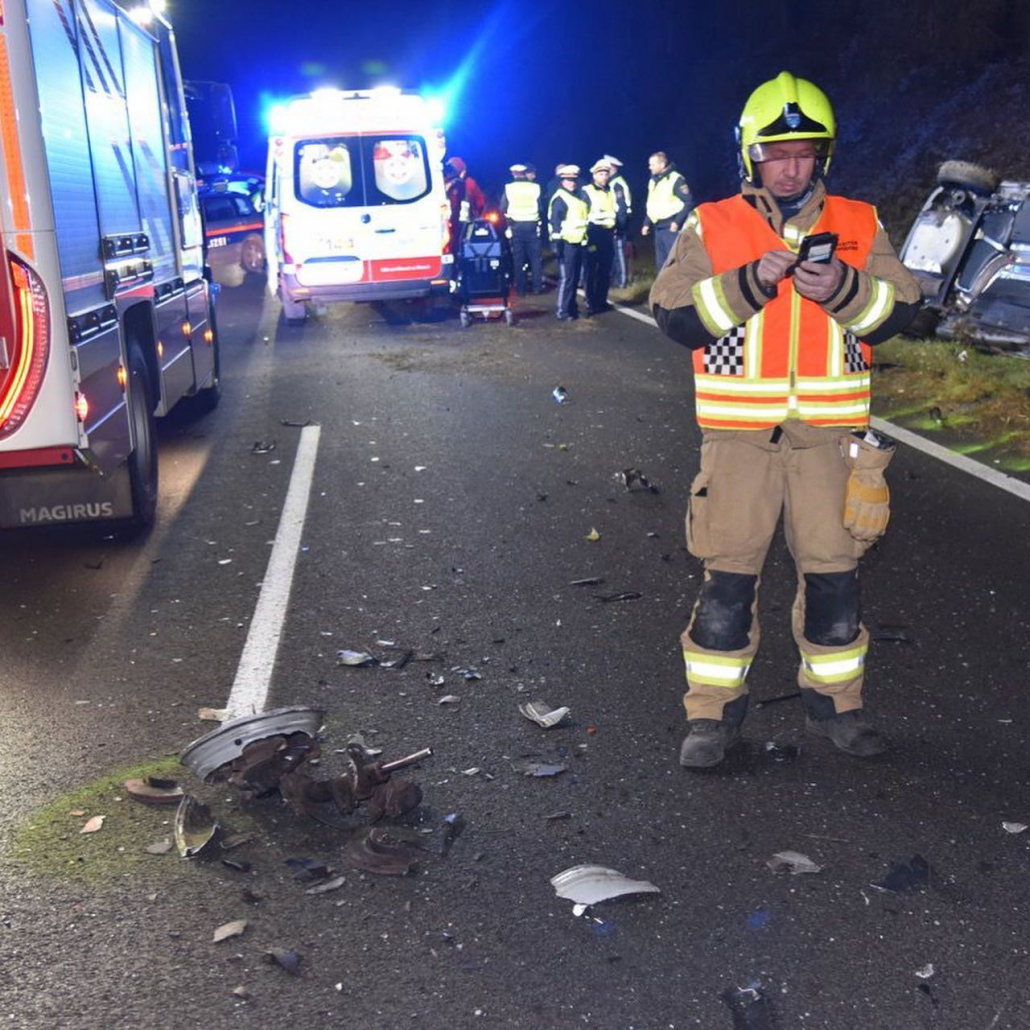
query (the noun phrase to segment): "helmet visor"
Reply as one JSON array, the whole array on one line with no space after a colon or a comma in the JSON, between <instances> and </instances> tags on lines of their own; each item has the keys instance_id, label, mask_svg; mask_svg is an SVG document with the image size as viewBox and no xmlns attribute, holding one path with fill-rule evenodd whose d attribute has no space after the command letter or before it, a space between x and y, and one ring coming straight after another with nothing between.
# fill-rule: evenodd
<instances>
[{"instance_id":1,"label":"helmet visor","mask_svg":"<svg viewBox=\"0 0 1030 1030\"><path fill-rule=\"evenodd\" d=\"M753 163L758 163L793 158L822 160L830 155L832 141L825 139L795 139L750 144L748 155ZM797 147L796 144L805 144Z\"/></svg>"}]
</instances>

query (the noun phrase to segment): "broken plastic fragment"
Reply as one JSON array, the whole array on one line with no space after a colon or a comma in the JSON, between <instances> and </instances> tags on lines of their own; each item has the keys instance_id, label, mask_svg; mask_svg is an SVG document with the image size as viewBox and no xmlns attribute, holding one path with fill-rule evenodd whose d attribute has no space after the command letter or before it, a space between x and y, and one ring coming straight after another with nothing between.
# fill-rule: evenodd
<instances>
[{"instance_id":1,"label":"broken plastic fragment","mask_svg":"<svg viewBox=\"0 0 1030 1030\"><path fill-rule=\"evenodd\" d=\"M639 599L644 595L638 591L623 591L615 593L602 595L595 594L591 595L596 599L603 602L618 602Z\"/></svg>"},{"instance_id":2,"label":"broken plastic fragment","mask_svg":"<svg viewBox=\"0 0 1030 1030\"><path fill-rule=\"evenodd\" d=\"M221 926L214 931L213 938L213 942L217 943L230 938L242 935L248 924L246 918L232 921Z\"/></svg>"},{"instance_id":3,"label":"broken plastic fragment","mask_svg":"<svg viewBox=\"0 0 1030 1030\"><path fill-rule=\"evenodd\" d=\"M935 971L934 964L931 962L920 968L914 971L916 977L925 980L929 979L934 975Z\"/></svg>"},{"instance_id":4,"label":"broken plastic fragment","mask_svg":"<svg viewBox=\"0 0 1030 1030\"><path fill-rule=\"evenodd\" d=\"M227 868L240 873L248 873L251 869L251 863L246 861L223 858L220 863Z\"/></svg>"},{"instance_id":5,"label":"broken plastic fragment","mask_svg":"<svg viewBox=\"0 0 1030 1030\"><path fill-rule=\"evenodd\" d=\"M452 694L441 696L436 702L439 705L456 705L460 703L462 697Z\"/></svg>"},{"instance_id":6,"label":"broken plastic fragment","mask_svg":"<svg viewBox=\"0 0 1030 1030\"><path fill-rule=\"evenodd\" d=\"M454 841L462 833L466 825L466 821L460 813L454 812L444 816L443 838L441 848L441 854L446 855Z\"/></svg>"},{"instance_id":7,"label":"broken plastic fragment","mask_svg":"<svg viewBox=\"0 0 1030 1030\"><path fill-rule=\"evenodd\" d=\"M615 474L615 478L621 482L626 487L627 491L645 491L653 493L659 493L658 488L650 484L646 476L638 468L627 468Z\"/></svg>"},{"instance_id":8,"label":"broken plastic fragment","mask_svg":"<svg viewBox=\"0 0 1030 1030\"><path fill-rule=\"evenodd\" d=\"M217 829L217 823L213 818L208 807L202 804L192 794L186 794L180 803L176 813L174 828L174 837L179 854L186 859L196 855L208 845L213 838Z\"/></svg>"},{"instance_id":9,"label":"broken plastic fragment","mask_svg":"<svg viewBox=\"0 0 1030 1030\"><path fill-rule=\"evenodd\" d=\"M178 804L182 799L184 792L177 784L170 787L158 787L152 781L134 778L124 781L123 786L127 793L135 799L147 804L156 805L163 805Z\"/></svg>"},{"instance_id":10,"label":"broken plastic fragment","mask_svg":"<svg viewBox=\"0 0 1030 1030\"><path fill-rule=\"evenodd\" d=\"M534 700L517 705L519 712L525 717L545 729L553 728L561 724L571 712L570 708L566 706L555 708L543 700Z\"/></svg>"},{"instance_id":11,"label":"broken plastic fragment","mask_svg":"<svg viewBox=\"0 0 1030 1030\"><path fill-rule=\"evenodd\" d=\"M553 389L552 394L557 403L561 404L564 403L568 396L568 392L564 386L558 385Z\"/></svg>"},{"instance_id":12,"label":"broken plastic fragment","mask_svg":"<svg viewBox=\"0 0 1030 1030\"><path fill-rule=\"evenodd\" d=\"M226 708L201 707L198 711L198 718L203 721L209 721L224 722L228 720L232 717L231 711Z\"/></svg>"},{"instance_id":13,"label":"broken plastic fragment","mask_svg":"<svg viewBox=\"0 0 1030 1030\"><path fill-rule=\"evenodd\" d=\"M370 653L345 649L342 649L337 652L337 664L342 666L357 667L364 667L376 664L378 660Z\"/></svg>"},{"instance_id":14,"label":"broken plastic fragment","mask_svg":"<svg viewBox=\"0 0 1030 1030\"><path fill-rule=\"evenodd\" d=\"M252 841L254 837L253 833L246 832L228 836L220 842L220 848L225 851L229 851Z\"/></svg>"},{"instance_id":15,"label":"broken plastic fragment","mask_svg":"<svg viewBox=\"0 0 1030 1030\"><path fill-rule=\"evenodd\" d=\"M419 848L382 828L371 827L354 832L344 851L344 858L352 868L377 875L406 876L419 854Z\"/></svg>"},{"instance_id":16,"label":"broken plastic fragment","mask_svg":"<svg viewBox=\"0 0 1030 1030\"><path fill-rule=\"evenodd\" d=\"M344 876L337 876L333 878L309 888L305 890L305 894L312 895L316 895L326 893L337 890L346 883Z\"/></svg>"},{"instance_id":17,"label":"broken plastic fragment","mask_svg":"<svg viewBox=\"0 0 1030 1030\"><path fill-rule=\"evenodd\" d=\"M600 585L605 582L604 577L588 577L575 580L570 582L570 585L575 586L587 586Z\"/></svg>"},{"instance_id":18,"label":"broken plastic fragment","mask_svg":"<svg viewBox=\"0 0 1030 1030\"><path fill-rule=\"evenodd\" d=\"M590 531L585 538L587 541L596 542L601 538L600 533L596 529L592 527Z\"/></svg>"},{"instance_id":19,"label":"broken plastic fragment","mask_svg":"<svg viewBox=\"0 0 1030 1030\"><path fill-rule=\"evenodd\" d=\"M774 1025L769 1004L762 990L760 982L756 980L743 988L730 988L722 993L721 998L729 1008L733 1019L733 1030L773 1030Z\"/></svg>"},{"instance_id":20,"label":"broken plastic fragment","mask_svg":"<svg viewBox=\"0 0 1030 1030\"><path fill-rule=\"evenodd\" d=\"M767 741L764 746L766 754L774 761L778 763L782 763L796 759L800 754L801 750L799 746L792 744L778 744L773 741Z\"/></svg>"},{"instance_id":21,"label":"broken plastic fragment","mask_svg":"<svg viewBox=\"0 0 1030 1030\"><path fill-rule=\"evenodd\" d=\"M774 854L766 863L771 870L776 871L783 867L788 868L792 875L821 872L822 867L815 863L807 856L798 852L789 850Z\"/></svg>"},{"instance_id":22,"label":"broken plastic fragment","mask_svg":"<svg viewBox=\"0 0 1030 1030\"><path fill-rule=\"evenodd\" d=\"M146 846L145 850L147 854L156 855L162 855L168 853L172 847L172 841L166 837L165 839L153 843Z\"/></svg>"},{"instance_id":23,"label":"broken plastic fragment","mask_svg":"<svg viewBox=\"0 0 1030 1030\"><path fill-rule=\"evenodd\" d=\"M102 828L106 815L99 815L91 818L84 824L80 830L80 834L90 834L98 831Z\"/></svg>"},{"instance_id":24,"label":"broken plastic fragment","mask_svg":"<svg viewBox=\"0 0 1030 1030\"><path fill-rule=\"evenodd\" d=\"M1027 830L1027 825L1025 824L1014 822L1003 822L1002 827L1007 833L1014 834L1020 834Z\"/></svg>"},{"instance_id":25,"label":"broken plastic fragment","mask_svg":"<svg viewBox=\"0 0 1030 1030\"><path fill-rule=\"evenodd\" d=\"M318 860L307 858L291 858L285 859L285 864L289 866L297 879L305 881L322 880L328 876L330 871L326 865Z\"/></svg>"},{"instance_id":26,"label":"broken plastic fragment","mask_svg":"<svg viewBox=\"0 0 1030 1030\"><path fill-rule=\"evenodd\" d=\"M627 894L642 893L660 893L660 889L648 881L631 880L616 870L595 865L578 865L565 870L552 877L550 881L558 896L583 905L591 905Z\"/></svg>"},{"instance_id":27,"label":"broken plastic fragment","mask_svg":"<svg viewBox=\"0 0 1030 1030\"><path fill-rule=\"evenodd\" d=\"M426 673L426 678L429 684L435 687L444 685L445 681L443 674Z\"/></svg>"},{"instance_id":28,"label":"broken plastic fragment","mask_svg":"<svg viewBox=\"0 0 1030 1030\"><path fill-rule=\"evenodd\" d=\"M277 964L289 974L295 976L299 975L299 968L301 957L296 951L289 949L274 948L265 953L271 963Z\"/></svg>"},{"instance_id":29,"label":"broken plastic fragment","mask_svg":"<svg viewBox=\"0 0 1030 1030\"><path fill-rule=\"evenodd\" d=\"M261 441L255 441L250 451L255 454L262 454L269 453L276 448L276 441L271 441L267 442Z\"/></svg>"},{"instance_id":30,"label":"broken plastic fragment","mask_svg":"<svg viewBox=\"0 0 1030 1030\"><path fill-rule=\"evenodd\" d=\"M880 891L898 893L918 887L931 885L931 872L930 865L924 857L917 854L907 863L897 863L882 881L869 885Z\"/></svg>"}]
</instances>

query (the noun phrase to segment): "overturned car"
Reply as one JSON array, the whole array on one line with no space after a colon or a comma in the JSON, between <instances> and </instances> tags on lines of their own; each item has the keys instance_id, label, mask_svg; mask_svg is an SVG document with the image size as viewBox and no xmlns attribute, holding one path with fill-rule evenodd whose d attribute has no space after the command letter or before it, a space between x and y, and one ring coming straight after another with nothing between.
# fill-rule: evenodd
<instances>
[{"instance_id":1,"label":"overturned car","mask_svg":"<svg viewBox=\"0 0 1030 1030\"><path fill-rule=\"evenodd\" d=\"M984 167L961 161L948 161L939 168L937 183L914 221L901 252L902 261L920 279L925 305L908 331L911 336L965 337L993 348L1021 351L1030 357L1030 182L1003 181Z\"/></svg>"}]
</instances>

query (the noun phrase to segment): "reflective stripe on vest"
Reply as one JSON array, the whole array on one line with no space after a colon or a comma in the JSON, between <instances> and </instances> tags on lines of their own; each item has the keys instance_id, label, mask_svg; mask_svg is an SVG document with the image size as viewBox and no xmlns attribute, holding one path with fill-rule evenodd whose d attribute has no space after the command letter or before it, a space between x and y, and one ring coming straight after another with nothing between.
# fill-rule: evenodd
<instances>
[{"instance_id":1,"label":"reflective stripe on vest","mask_svg":"<svg viewBox=\"0 0 1030 1030\"><path fill-rule=\"evenodd\" d=\"M675 188L684 177L678 172L673 171L656 180L653 178L648 181L648 196L646 206L647 217L654 223L672 218L680 213L684 207L683 202L674 192Z\"/></svg>"},{"instance_id":2,"label":"reflective stripe on vest","mask_svg":"<svg viewBox=\"0 0 1030 1030\"><path fill-rule=\"evenodd\" d=\"M616 222L617 208L615 193L610 189L603 189L593 184L588 184L584 188L590 202L589 207L588 220L590 224L608 228L614 228Z\"/></svg>"},{"instance_id":3,"label":"reflective stripe on vest","mask_svg":"<svg viewBox=\"0 0 1030 1030\"><path fill-rule=\"evenodd\" d=\"M720 274L753 262L770 250L797 250L802 236L795 230L780 238L741 195L696 209L701 237L712 263L713 276L694 285L692 292L698 315L717 339L693 353L698 423L707 428L764 429L791 418L818 425L864 426L869 422L871 348L857 338L884 320L893 308L893 286L873 278L872 296L866 310L849 327L842 327L816 303L798 295L789 277L779 283L777 296L741 326L721 290ZM831 232L839 234L837 257L856 268L864 268L879 225L874 207L864 203L827 195L820 218L808 233Z\"/></svg>"},{"instance_id":4,"label":"reflective stripe on vest","mask_svg":"<svg viewBox=\"0 0 1030 1030\"><path fill-rule=\"evenodd\" d=\"M549 209L559 197L564 201L567 207L567 211L559 232L559 238L572 244L582 244L586 237L588 218L588 204L584 199L571 193L563 188L559 188L551 198Z\"/></svg>"},{"instance_id":5,"label":"reflective stripe on vest","mask_svg":"<svg viewBox=\"0 0 1030 1030\"><path fill-rule=\"evenodd\" d=\"M622 189L624 196L626 211L627 216L632 213L632 194L628 182L621 174L609 180L609 186L614 192L617 185Z\"/></svg>"},{"instance_id":6,"label":"reflective stripe on vest","mask_svg":"<svg viewBox=\"0 0 1030 1030\"><path fill-rule=\"evenodd\" d=\"M507 217L509 221L522 222L540 222L539 204L541 189L540 185L529 181L517 180L506 184L504 191L507 199Z\"/></svg>"}]
</instances>

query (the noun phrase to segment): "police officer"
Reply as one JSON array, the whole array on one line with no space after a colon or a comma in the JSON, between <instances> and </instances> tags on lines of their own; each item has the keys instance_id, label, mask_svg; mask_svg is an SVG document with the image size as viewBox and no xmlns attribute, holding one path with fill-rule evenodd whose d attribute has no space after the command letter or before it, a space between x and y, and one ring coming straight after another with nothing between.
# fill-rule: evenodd
<instances>
[{"instance_id":1,"label":"police officer","mask_svg":"<svg viewBox=\"0 0 1030 1030\"><path fill-rule=\"evenodd\" d=\"M835 116L827 96L814 84L785 72L754 90L744 107L738 127L741 193L693 211L650 293L652 309L663 332L692 351L697 419L702 431L700 470L690 489L687 548L704 562L704 580L688 626L681 637L688 689L684 700L690 732L681 746L680 764L694 769L716 765L738 740L748 701L747 676L759 645L758 586L767 552L782 514L785 537L796 567L797 588L790 622L800 658L797 676L809 734L826 739L846 754L864 758L882 752L886 742L863 713L862 690L870 636L861 621L857 560L886 527L889 497L883 475L893 444L869 430L871 347L904 330L920 308L920 285L897 257L872 205L827 193L824 181L836 139Z\"/></svg>"},{"instance_id":2,"label":"police officer","mask_svg":"<svg viewBox=\"0 0 1030 1030\"><path fill-rule=\"evenodd\" d=\"M641 231L642 235L654 234L656 272L661 270L674 246L679 232L694 205L691 191L684 177L669 160L665 152L656 152L649 157L648 165L651 177L648 183L648 193L646 205L646 215Z\"/></svg>"},{"instance_id":3,"label":"police officer","mask_svg":"<svg viewBox=\"0 0 1030 1030\"><path fill-rule=\"evenodd\" d=\"M590 168L593 180L583 188L589 204L585 283L588 316L611 309L607 298L614 256L615 233L620 211L615 192L610 187L608 182L612 167L602 158Z\"/></svg>"},{"instance_id":4,"label":"police officer","mask_svg":"<svg viewBox=\"0 0 1030 1030\"><path fill-rule=\"evenodd\" d=\"M507 233L511 241L512 255L516 278L516 289L521 294L527 293L526 264L530 267L533 293L543 293L542 242L540 233L541 213L541 186L528 178L528 167L524 164L515 164L510 167L512 178L505 186L500 201L500 212L506 216L508 223Z\"/></svg>"},{"instance_id":5,"label":"police officer","mask_svg":"<svg viewBox=\"0 0 1030 1030\"><path fill-rule=\"evenodd\" d=\"M626 288L629 282L629 271L626 252L629 233L629 221L632 214L632 196L629 184L622 174L623 162L611 155L605 155L603 160L607 161L612 170L609 180L609 186L615 194L620 211L616 222L614 243L615 247L612 275L612 285L621 289Z\"/></svg>"},{"instance_id":6,"label":"police officer","mask_svg":"<svg viewBox=\"0 0 1030 1030\"><path fill-rule=\"evenodd\" d=\"M580 169L577 165L567 164L557 168L558 187L551 197L548 208L549 233L559 264L560 273L557 294L556 316L560 320L574 320L579 317L576 293L586 242L589 204L578 184Z\"/></svg>"}]
</instances>

